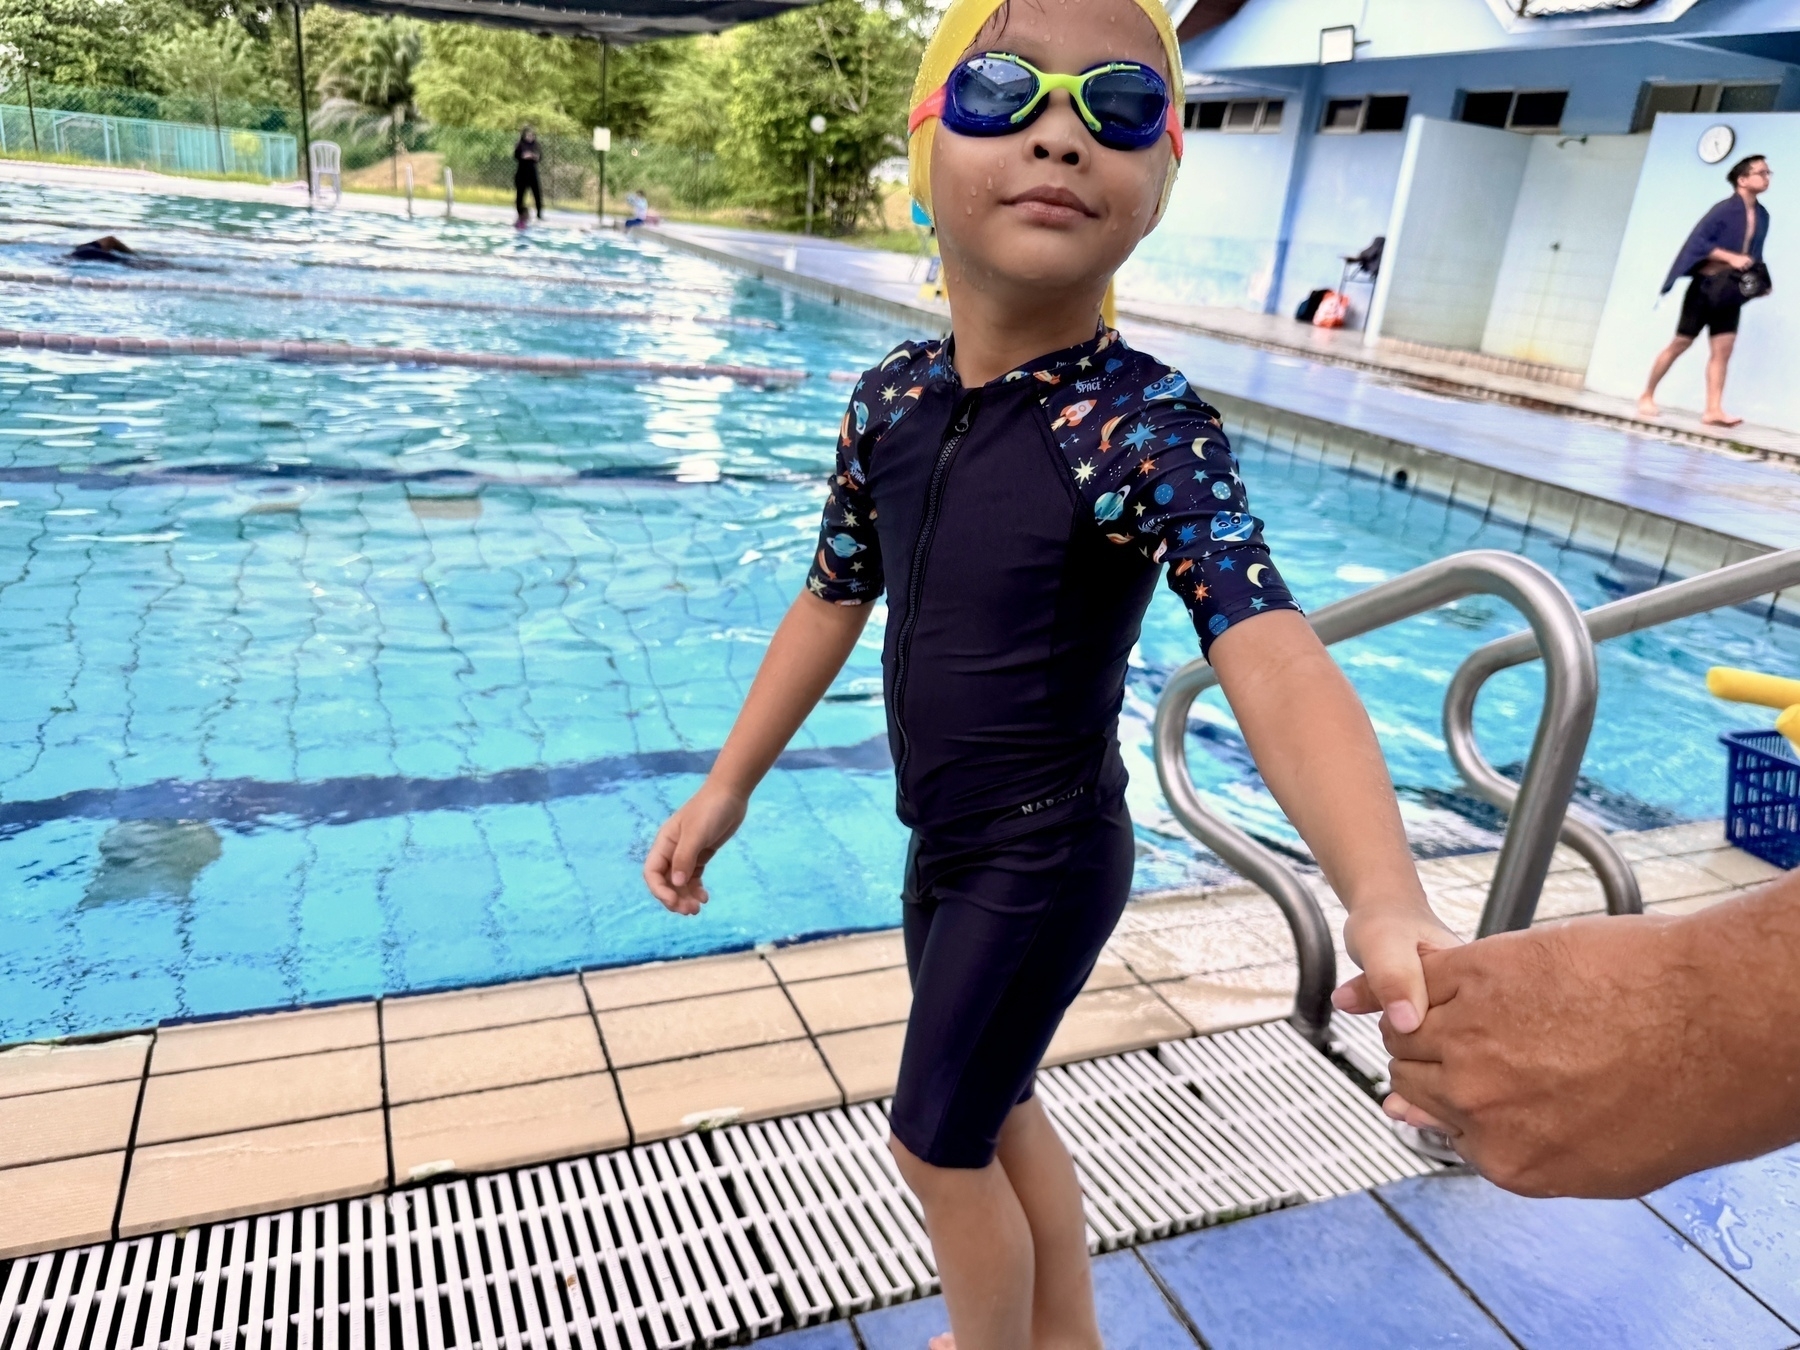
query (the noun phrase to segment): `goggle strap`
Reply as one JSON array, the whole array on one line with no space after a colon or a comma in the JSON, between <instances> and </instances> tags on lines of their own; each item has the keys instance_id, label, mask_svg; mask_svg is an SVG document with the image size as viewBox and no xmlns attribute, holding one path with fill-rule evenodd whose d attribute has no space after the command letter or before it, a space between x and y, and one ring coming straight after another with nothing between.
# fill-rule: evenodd
<instances>
[{"instance_id":1,"label":"goggle strap","mask_svg":"<svg viewBox=\"0 0 1800 1350\"><path fill-rule=\"evenodd\" d=\"M1165 122L1166 129L1173 142L1173 153L1178 164L1182 159L1184 146L1184 136L1180 113L1171 97L1166 113Z\"/></svg>"},{"instance_id":2,"label":"goggle strap","mask_svg":"<svg viewBox=\"0 0 1800 1350\"><path fill-rule=\"evenodd\" d=\"M908 123L908 132L909 138L914 134L922 123L934 117L941 117L944 109L947 92L947 82L925 98L911 110Z\"/></svg>"}]
</instances>

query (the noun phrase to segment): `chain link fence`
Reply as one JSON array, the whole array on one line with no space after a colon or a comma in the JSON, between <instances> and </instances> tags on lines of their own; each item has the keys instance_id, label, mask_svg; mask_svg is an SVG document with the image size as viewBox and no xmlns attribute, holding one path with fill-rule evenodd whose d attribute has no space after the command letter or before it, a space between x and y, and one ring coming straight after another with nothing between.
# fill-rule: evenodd
<instances>
[{"instance_id":1,"label":"chain link fence","mask_svg":"<svg viewBox=\"0 0 1800 1350\"><path fill-rule=\"evenodd\" d=\"M299 176L297 137L290 130L286 110L236 100L162 97L128 91L15 82L0 93L0 155L40 156L149 169L176 174L289 179Z\"/></svg>"}]
</instances>

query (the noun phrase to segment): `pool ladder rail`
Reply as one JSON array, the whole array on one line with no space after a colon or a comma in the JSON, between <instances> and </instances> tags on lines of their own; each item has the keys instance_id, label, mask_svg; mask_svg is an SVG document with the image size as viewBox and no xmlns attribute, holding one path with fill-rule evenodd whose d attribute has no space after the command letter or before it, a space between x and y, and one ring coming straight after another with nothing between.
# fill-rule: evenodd
<instances>
[{"instance_id":1,"label":"pool ladder rail","mask_svg":"<svg viewBox=\"0 0 1800 1350\"><path fill-rule=\"evenodd\" d=\"M1800 548L1770 553L1582 612L1550 572L1525 557L1498 550L1470 550L1439 559L1323 608L1309 617L1314 630L1328 647L1479 592L1503 597L1526 616L1529 629L1482 645L1466 658L1449 683L1444 706L1444 734L1452 761L1472 792L1509 815L1506 833L1478 930L1479 937L1529 927L1557 842L1568 843L1594 868L1611 914L1640 913L1643 905L1634 872L1601 827L1569 804L1593 721L1599 686L1593 643L1757 598L1800 583ZM1321 1049L1330 1036L1336 958L1329 929L1308 876L1204 803L1194 786L1186 760L1186 731L1192 702L1219 680L1205 659L1195 659L1171 676L1157 703L1154 733L1156 771L1172 811L1188 831L1277 902L1294 936L1299 970L1292 1026ZM1494 673L1544 658L1547 689L1533 744L1518 785L1501 775L1484 757L1474 734L1473 715L1478 692Z\"/></svg>"}]
</instances>

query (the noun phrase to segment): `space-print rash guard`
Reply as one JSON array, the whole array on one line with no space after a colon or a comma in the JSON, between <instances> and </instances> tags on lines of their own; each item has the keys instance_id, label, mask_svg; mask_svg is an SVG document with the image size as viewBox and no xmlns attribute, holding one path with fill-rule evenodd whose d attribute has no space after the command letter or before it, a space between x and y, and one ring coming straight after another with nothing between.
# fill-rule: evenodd
<instances>
[{"instance_id":1,"label":"space-print rash guard","mask_svg":"<svg viewBox=\"0 0 1800 1350\"><path fill-rule=\"evenodd\" d=\"M1040 358L977 390L962 387L945 341L903 344L857 382L846 413L808 587L827 601L859 605L888 592L884 689L900 819L935 847L978 847L1036 827L1088 816L1116 801L1127 779L1115 738L1128 660L1161 565L1192 615L1204 652L1228 627L1273 609L1298 609L1270 559L1216 411L1191 393L1183 376L1103 330L1088 342Z\"/></svg>"}]
</instances>

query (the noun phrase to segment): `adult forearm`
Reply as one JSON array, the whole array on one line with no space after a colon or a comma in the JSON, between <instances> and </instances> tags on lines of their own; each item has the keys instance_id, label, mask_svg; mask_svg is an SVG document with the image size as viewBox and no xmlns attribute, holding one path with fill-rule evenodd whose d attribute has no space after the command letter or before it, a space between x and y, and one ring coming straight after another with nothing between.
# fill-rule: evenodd
<instances>
[{"instance_id":1,"label":"adult forearm","mask_svg":"<svg viewBox=\"0 0 1800 1350\"><path fill-rule=\"evenodd\" d=\"M1690 1017L1702 1031L1697 1054L1710 1063L1714 1092L1708 1101L1696 1101L1683 1171L1756 1155L1800 1139L1800 877L1790 877L1745 897L1693 914L1682 921L1691 963L1686 979Z\"/></svg>"},{"instance_id":2,"label":"adult forearm","mask_svg":"<svg viewBox=\"0 0 1800 1350\"><path fill-rule=\"evenodd\" d=\"M1424 901L1385 764L1371 724L1351 685L1300 614L1270 613L1226 632L1213 646L1212 659L1247 742L1271 792L1309 846L1333 888L1352 910L1369 895Z\"/></svg>"},{"instance_id":3,"label":"adult forearm","mask_svg":"<svg viewBox=\"0 0 1800 1350\"><path fill-rule=\"evenodd\" d=\"M756 675L746 701L708 778L748 798L843 667L868 621L872 605L847 606L832 604L803 591L779 625Z\"/></svg>"}]
</instances>

